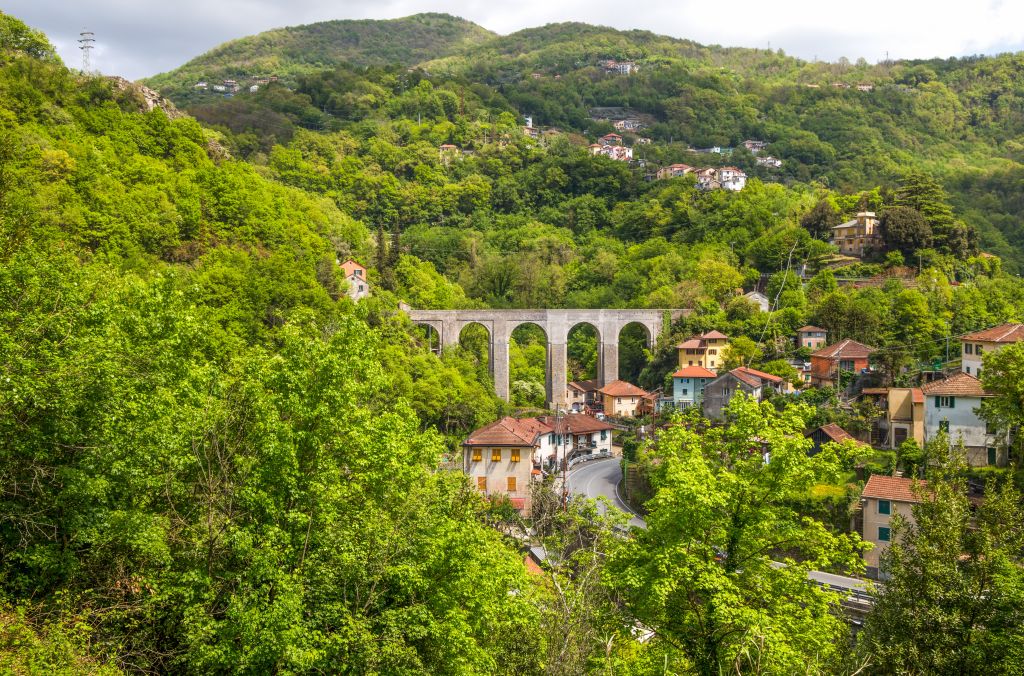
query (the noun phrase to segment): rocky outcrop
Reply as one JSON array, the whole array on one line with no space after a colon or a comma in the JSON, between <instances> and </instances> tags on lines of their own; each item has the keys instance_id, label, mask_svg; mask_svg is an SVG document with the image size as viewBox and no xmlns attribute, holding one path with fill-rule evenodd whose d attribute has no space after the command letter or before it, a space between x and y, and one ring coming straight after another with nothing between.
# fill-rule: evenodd
<instances>
[{"instance_id":1,"label":"rocky outcrop","mask_svg":"<svg viewBox=\"0 0 1024 676\"><path fill-rule=\"evenodd\" d=\"M179 111L170 100L162 96L159 92L139 83L130 81L118 76L110 76L109 79L117 91L133 96L140 101L140 112L149 112L159 107L170 119L185 117L185 113Z\"/></svg>"}]
</instances>

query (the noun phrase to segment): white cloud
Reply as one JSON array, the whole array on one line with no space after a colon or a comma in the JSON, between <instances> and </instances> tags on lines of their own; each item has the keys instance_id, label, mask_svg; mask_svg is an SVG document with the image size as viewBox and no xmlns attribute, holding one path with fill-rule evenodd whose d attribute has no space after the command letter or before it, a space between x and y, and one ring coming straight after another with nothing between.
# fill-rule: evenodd
<instances>
[{"instance_id":1,"label":"white cloud","mask_svg":"<svg viewBox=\"0 0 1024 676\"><path fill-rule=\"evenodd\" d=\"M78 65L77 33L86 26L98 37L92 64L102 71L137 78L173 68L224 41L276 27L333 19L356 18L394 18L425 11L442 11L465 17L501 34L556 21L578 21L627 29L639 28L709 44L781 49L795 56L828 60L863 57L872 62L885 58L933 58L1024 49L1024 3L997 1L969 3L940 0L924 1L863 0L856 4L800 0L710 2L693 0L653 0L624 12L624 4L607 0L567 0L563 2L520 0L515 3L497 3L492 0L454 0L447 2L416 0L215 0L94 0L72 4L62 0L8 0L4 10L47 32L69 65Z\"/></svg>"}]
</instances>

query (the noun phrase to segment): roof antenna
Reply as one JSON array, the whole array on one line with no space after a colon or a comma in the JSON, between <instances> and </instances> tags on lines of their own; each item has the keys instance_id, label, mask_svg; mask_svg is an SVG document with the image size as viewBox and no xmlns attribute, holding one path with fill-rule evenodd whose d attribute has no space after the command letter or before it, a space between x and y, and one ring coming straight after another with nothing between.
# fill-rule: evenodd
<instances>
[{"instance_id":1,"label":"roof antenna","mask_svg":"<svg viewBox=\"0 0 1024 676\"><path fill-rule=\"evenodd\" d=\"M83 30L80 34L79 42L82 53L82 70L83 74L89 73L91 69L91 51L94 47L95 39L93 31Z\"/></svg>"}]
</instances>

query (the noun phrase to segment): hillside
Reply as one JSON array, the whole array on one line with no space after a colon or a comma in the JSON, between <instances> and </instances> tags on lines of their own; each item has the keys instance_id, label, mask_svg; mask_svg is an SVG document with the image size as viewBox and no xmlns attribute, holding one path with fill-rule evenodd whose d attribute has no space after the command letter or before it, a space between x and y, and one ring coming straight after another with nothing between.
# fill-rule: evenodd
<instances>
[{"instance_id":1,"label":"hillside","mask_svg":"<svg viewBox=\"0 0 1024 676\"><path fill-rule=\"evenodd\" d=\"M647 122L642 134L654 142L638 151L654 168L675 162L735 164L754 176L786 184L815 184L849 192L893 185L907 170L923 171L941 181L961 217L978 230L982 248L1003 258L1009 270L1024 270L1024 213L1011 186L1024 175L1024 148L1018 140L1024 131L1024 59L1021 55L878 63L811 63L766 50L709 46L647 32L570 23L526 29L507 36L478 36L471 46L450 44L448 54L419 63L422 71L412 76L399 67L385 75L363 72L352 64L379 63L383 48L380 44L352 46L351 60L332 75L309 73L305 82L291 84L294 94L279 88L250 97L244 91L233 99L172 88L175 99L204 121L238 132L249 130L248 145L266 151L275 142L287 142L295 128L342 129L346 124L379 116L424 115L411 100L403 111L382 105L422 78L453 96L450 107L479 102L481 113L530 115L537 124L594 138L613 129L596 111L607 107L629 111ZM690 148L736 147L747 138L768 141L766 152L781 159L781 166L767 171L742 149L730 158L690 153ZM608 59L635 61L640 71L627 76L606 72L601 63ZM305 46L296 34L286 50L267 44L267 52L285 59L290 50L317 51L315 42Z\"/></svg>"},{"instance_id":2,"label":"hillside","mask_svg":"<svg viewBox=\"0 0 1024 676\"><path fill-rule=\"evenodd\" d=\"M226 43L188 62L175 70L148 78L146 83L178 101L187 101L195 83L202 80L214 82L222 80L274 75L291 79L300 74L345 63L359 65L415 64L445 56L464 46L478 44L496 35L471 22L445 14L425 13L393 20L337 20L272 30Z\"/></svg>"}]
</instances>

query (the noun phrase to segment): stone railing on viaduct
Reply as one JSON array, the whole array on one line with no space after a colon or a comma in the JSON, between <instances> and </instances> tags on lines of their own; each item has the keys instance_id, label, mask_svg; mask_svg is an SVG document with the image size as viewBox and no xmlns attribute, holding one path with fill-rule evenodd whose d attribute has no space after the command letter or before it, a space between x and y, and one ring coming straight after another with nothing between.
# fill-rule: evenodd
<instances>
[{"instance_id":1,"label":"stone railing on viaduct","mask_svg":"<svg viewBox=\"0 0 1024 676\"><path fill-rule=\"evenodd\" d=\"M414 324L428 326L439 335L440 348L458 344L462 330L470 324L481 324L489 333L490 370L497 395L505 400L509 399L509 340L516 327L525 324L536 324L546 333L547 340L546 399L552 408L566 404L567 362L566 346L569 333L576 325L587 324L596 329L598 342L598 380L602 386L618 378L619 336L623 328L635 322L646 329L648 346L652 348L658 335L667 328L666 322L687 314L689 310L582 309L468 310L410 310L406 311Z\"/></svg>"}]
</instances>

